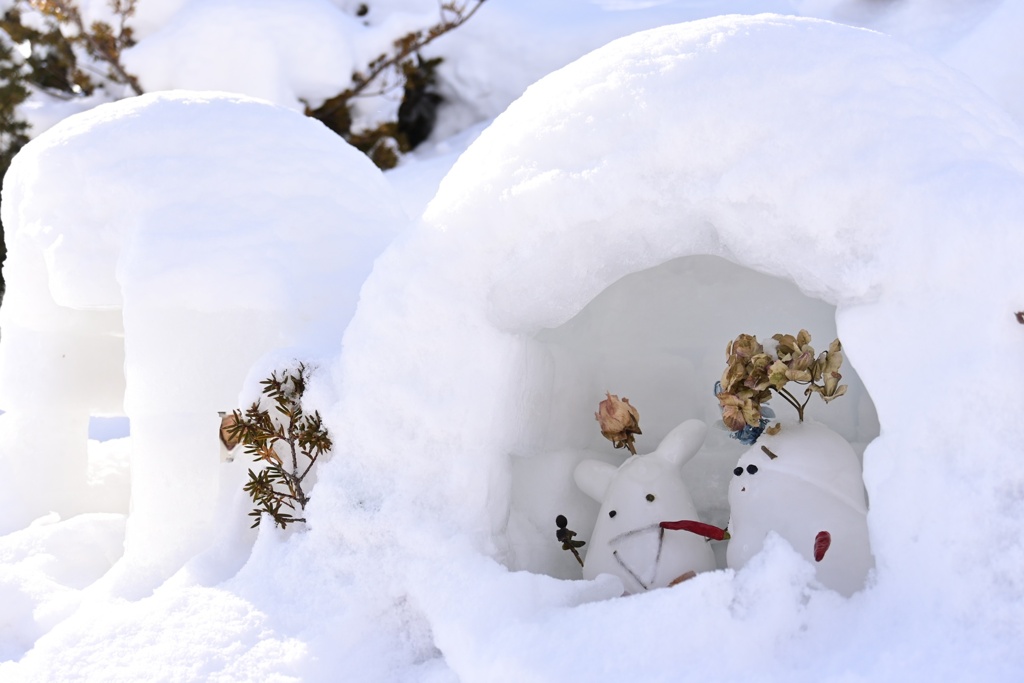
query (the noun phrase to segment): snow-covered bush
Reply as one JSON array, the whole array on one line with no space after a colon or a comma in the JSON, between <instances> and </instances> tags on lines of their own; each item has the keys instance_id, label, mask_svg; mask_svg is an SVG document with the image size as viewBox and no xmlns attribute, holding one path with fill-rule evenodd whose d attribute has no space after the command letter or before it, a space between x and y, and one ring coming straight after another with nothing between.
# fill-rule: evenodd
<instances>
[{"instance_id":1,"label":"snow-covered bush","mask_svg":"<svg viewBox=\"0 0 1024 683\"><path fill-rule=\"evenodd\" d=\"M353 74L351 86L314 108L307 105L306 113L320 120L366 154L381 168L388 169L397 165L400 154L409 152L430 136L437 118L437 107L443 100L437 89L437 67L442 61L441 56L425 60L420 51L436 39L461 26L471 18L483 4L485 0L447 0L439 4L440 20L429 27L416 29L394 39L389 50L378 55ZM358 98L371 94L385 95L396 90L403 91L400 103L393 117L367 127L365 123L354 128L353 109ZM364 3L356 13L359 17L368 14L370 9Z\"/></svg>"},{"instance_id":2,"label":"snow-covered bush","mask_svg":"<svg viewBox=\"0 0 1024 683\"><path fill-rule=\"evenodd\" d=\"M121 61L122 51L135 44L133 33L128 23L135 11L136 0L110 0L105 12L84 17L75 0L11 0L3 5L0 20L0 43L3 47L3 62L9 65L5 74L6 88L0 92L0 107L13 109L27 100L34 105L47 96L70 99L92 96L97 89L106 90L106 96L113 99L142 92L138 79L127 71ZM12 115L3 121L0 134L6 135L26 129L29 123ZM15 136L4 139L0 154L11 158L25 141ZM0 176L6 172L8 163L0 165Z\"/></svg>"}]
</instances>

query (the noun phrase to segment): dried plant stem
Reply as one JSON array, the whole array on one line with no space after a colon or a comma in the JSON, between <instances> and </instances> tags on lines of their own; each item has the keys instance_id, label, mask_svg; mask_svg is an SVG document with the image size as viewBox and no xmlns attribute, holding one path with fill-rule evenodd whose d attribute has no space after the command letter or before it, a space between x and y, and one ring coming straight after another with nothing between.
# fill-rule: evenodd
<instances>
[{"instance_id":1,"label":"dried plant stem","mask_svg":"<svg viewBox=\"0 0 1024 683\"><path fill-rule=\"evenodd\" d=\"M794 395L785 388L778 388L772 387L773 390L797 410L799 422L803 422L804 418L804 410L810 400L811 394L810 392L805 392L806 400L801 404Z\"/></svg>"},{"instance_id":2,"label":"dried plant stem","mask_svg":"<svg viewBox=\"0 0 1024 683\"><path fill-rule=\"evenodd\" d=\"M394 68L442 35L466 23L477 12L486 0L475 0L475 4L466 12L467 3L459 5L454 2L446 2L441 6L442 20L425 31L413 33L394 42L395 52L389 57L382 55L372 62L367 74L355 74L353 78L354 85L339 96L329 101L317 111L318 117L323 118L333 115L342 107L347 106L348 100L361 94L372 82L389 69ZM446 14L455 16L447 19Z\"/></svg>"},{"instance_id":3,"label":"dried plant stem","mask_svg":"<svg viewBox=\"0 0 1024 683\"><path fill-rule=\"evenodd\" d=\"M258 526L263 513L270 515L276 524L282 527L297 521L305 522L305 517L292 517L290 513L282 511L282 506L294 511L303 511L310 499L303 484L317 460L331 449L332 442L318 412L304 413L301 403L310 370L300 362L294 371L286 371L279 376L275 370L267 380L262 381L264 399L272 406L264 407L259 399L243 412L233 411L234 423L227 427L228 437L245 446L245 452L264 465L257 470L250 469L248 483L243 487L257 506L250 514L255 520L253 526ZM306 467L301 470L300 461Z\"/></svg>"},{"instance_id":4,"label":"dried plant stem","mask_svg":"<svg viewBox=\"0 0 1024 683\"><path fill-rule=\"evenodd\" d=\"M315 464L316 460L311 458L304 472L300 476L299 469L297 439L294 435L294 426L289 430L291 434L287 440L291 452L292 468L291 473L286 473L289 483L289 487L294 489L295 499L299 502L300 506L304 509L309 499L302 487L302 483L305 477Z\"/></svg>"}]
</instances>

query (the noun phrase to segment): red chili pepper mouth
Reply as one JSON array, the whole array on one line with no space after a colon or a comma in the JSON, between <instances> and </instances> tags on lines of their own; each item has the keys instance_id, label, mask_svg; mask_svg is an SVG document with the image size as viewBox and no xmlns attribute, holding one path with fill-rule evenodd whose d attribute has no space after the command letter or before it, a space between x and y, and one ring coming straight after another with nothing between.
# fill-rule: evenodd
<instances>
[{"instance_id":1,"label":"red chili pepper mouth","mask_svg":"<svg viewBox=\"0 0 1024 683\"><path fill-rule=\"evenodd\" d=\"M725 529L720 528L716 526L692 520L681 520L677 521L664 521L659 524L661 528L669 530L684 530L716 541L727 540L731 538L729 532Z\"/></svg>"}]
</instances>

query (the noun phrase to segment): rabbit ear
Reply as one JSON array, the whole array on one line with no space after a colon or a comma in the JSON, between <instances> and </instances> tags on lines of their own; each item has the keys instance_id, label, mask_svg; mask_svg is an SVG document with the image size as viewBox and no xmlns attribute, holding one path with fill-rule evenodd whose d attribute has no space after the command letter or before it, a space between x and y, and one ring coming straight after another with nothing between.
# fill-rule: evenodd
<instances>
[{"instance_id":1,"label":"rabbit ear","mask_svg":"<svg viewBox=\"0 0 1024 683\"><path fill-rule=\"evenodd\" d=\"M589 459L579 463L574 472L574 478L578 487L589 496L598 502L602 502L613 478L618 468L608 463Z\"/></svg>"},{"instance_id":2,"label":"rabbit ear","mask_svg":"<svg viewBox=\"0 0 1024 683\"><path fill-rule=\"evenodd\" d=\"M662 441L653 455L677 466L681 466L690 460L700 449L705 439L707 431L706 425L702 420L692 419L681 424L672 430Z\"/></svg>"}]
</instances>

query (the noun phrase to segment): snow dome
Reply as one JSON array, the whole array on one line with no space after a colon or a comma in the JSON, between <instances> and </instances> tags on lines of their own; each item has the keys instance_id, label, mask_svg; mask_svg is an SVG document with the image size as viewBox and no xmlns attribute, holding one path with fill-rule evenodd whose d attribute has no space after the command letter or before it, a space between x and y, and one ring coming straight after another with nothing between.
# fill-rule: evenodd
<instances>
[{"instance_id":1,"label":"snow dome","mask_svg":"<svg viewBox=\"0 0 1024 683\"><path fill-rule=\"evenodd\" d=\"M858 649L887 650L900 670L915 658L877 635L887 629L937 629L929 657L956 657L943 645L980 622L1003 634L1020 633L1022 475L1008 465L1020 450L1019 393L997 391L993 379L1020 374L1022 271L1013 262L1024 240L1024 158L1021 132L1000 109L956 73L875 33L809 20L728 17L647 31L612 43L534 85L481 135L445 178L417 233L386 251L365 286L336 374L343 397L333 416L350 437L322 485L321 498L351 501L353 513L337 516L337 537L371 555L384 536L390 562L409 567L409 601L420 606L446 662L468 680L659 678L668 651L694 675L732 676L752 658L800 668L798 652L811 642L832 658L815 661L813 680L874 666L854 655ZM547 576L578 577L578 566L554 541L556 513L588 539L586 498L573 488L571 471L580 458L609 446L599 435L592 415L605 390L628 396L645 416L646 451L684 418L718 418L711 387L723 369L725 343L737 334L794 331L809 328L822 349L838 333L853 369L850 396L808 409L861 447L870 509L868 521L876 568L867 591L846 602L815 587L809 565L777 538L744 570L701 574L677 588L603 602L543 618L530 610L620 595L619 581L553 584ZM737 457L723 433L702 464L692 462L689 485L700 510L723 523L722 498ZM981 646L993 675L1020 661L1007 640L996 638ZM748 651L735 670L708 652ZM525 573L484 569L476 552ZM559 646L588 654L568 661L554 655Z\"/></svg>"}]
</instances>

